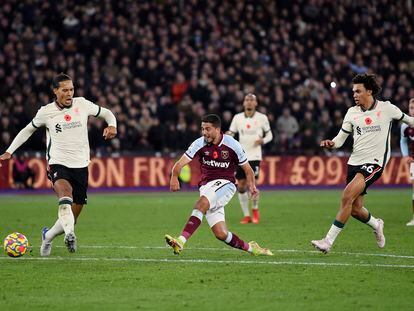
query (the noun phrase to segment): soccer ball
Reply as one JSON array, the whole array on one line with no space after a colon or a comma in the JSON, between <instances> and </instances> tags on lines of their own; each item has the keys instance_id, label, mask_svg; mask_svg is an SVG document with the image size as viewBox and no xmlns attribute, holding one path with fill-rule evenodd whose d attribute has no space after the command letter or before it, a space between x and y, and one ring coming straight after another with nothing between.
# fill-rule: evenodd
<instances>
[{"instance_id":1,"label":"soccer ball","mask_svg":"<svg viewBox=\"0 0 414 311\"><path fill-rule=\"evenodd\" d=\"M30 248L29 242L25 235L22 234L18 232L16 232L9 234L4 240L4 249L7 255L11 257L20 257L24 255L29 251L29 246Z\"/></svg>"}]
</instances>

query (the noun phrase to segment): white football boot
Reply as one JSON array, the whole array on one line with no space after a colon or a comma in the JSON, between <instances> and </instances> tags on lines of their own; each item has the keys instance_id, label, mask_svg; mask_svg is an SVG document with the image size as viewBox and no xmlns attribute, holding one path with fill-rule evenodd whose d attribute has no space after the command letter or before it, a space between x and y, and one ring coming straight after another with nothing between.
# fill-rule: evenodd
<instances>
[{"instance_id":1,"label":"white football boot","mask_svg":"<svg viewBox=\"0 0 414 311\"><path fill-rule=\"evenodd\" d=\"M374 232L376 238L377 244L379 248L383 248L385 245L385 237L383 232L384 226L384 222L383 220L378 218L377 220L378 222L378 227Z\"/></svg>"},{"instance_id":2,"label":"white football boot","mask_svg":"<svg viewBox=\"0 0 414 311\"><path fill-rule=\"evenodd\" d=\"M318 240L312 240L311 243L314 247L325 254L327 254L330 250L332 246L332 245L325 237L324 239Z\"/></svg>"},{"instance_id":3,"label":"white football boot","mask_svg":"<svg viewBox=\"0 0 414 311\"><path fill-rule=\"evenodd\" d=\"M413 219L407 223L406 226L414 226L414 219Z\"/></svg>"},{"instance_id":4,"label":"white football boot","mask_svg":"<svg viewBox=\"0 0 414 311\"><path fill-rule=\"evenodd\" d=\"M52 247L52 242L45 243L45 235L48 231L49 229L45 227L42 230L42 243L40 249L40 254L42 257L46 257L50 256Z\"/></svg>"}]
</instances>

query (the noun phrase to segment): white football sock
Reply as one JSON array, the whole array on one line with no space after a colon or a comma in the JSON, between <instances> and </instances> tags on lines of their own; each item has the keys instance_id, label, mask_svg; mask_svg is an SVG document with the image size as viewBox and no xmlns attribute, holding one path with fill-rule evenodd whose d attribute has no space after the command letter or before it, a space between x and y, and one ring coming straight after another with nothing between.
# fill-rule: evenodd
<instances>
[{"instance_id":1,"label":"white football sock","mask_svg":"<svg viewBox=\"0 0 414 311\"><path fill-rule=\"evenodd\" d=\"M63 227L61 224L59 219L58 219L53 226L49 229L45 235L45 241L46 243L50 243L55 237L63 233L64 233Z\"/></svg>"},{"instance_id":2,"label":"white football sock","mask_svg":"<svg viewBox=\"0 0 414 311\"><path fill-rule=\"evenodd\" d=\"M61 224L65 233L66 234L73 233L74 231L74 217L71 206L73 202L72 198L68 197L63 197L59 199L59 202L58 217Z\"/></svg>"},{"instance_id":3,"label":"white football sock","mask_svg":"<svg viewBox=\"0 0 414 311\"><path fill-rule=\"evenodd\" d=\"M248 216L250 216L249 207L249 199L248 194L247 192L241 193L239 191L238 196L242 211L245 217Z\"/></svg>"},{"instance_id":4,"label":"white football sock","mask_svg":"<svg viewBox=\"0 0 414 311\"><path fill-rule=\"evenodd\" d=\"M184 246L184 244L185 244L187 240L184 236L180 235L178 238L178 240L180 240Z\"/></svg>"},{"instance_id":5,"label":"white football sock","mask_svg":"<svg viewBox=\"0 0 414 311\"><path fill-rule=\"evenodd\" d=\"M253 202L252 208L255 209L259 209L258 202L259 204L259 199L257 196L257 198L252 200Z\"/></svg>"},{"instance_id":6,"label":"white football sock","mask_svg":"<svg viewBox=\"0 0 414 311\"><path fill-rule=\"evenodd\" d=\"M332 224L331 227L328 232L325 238L326 238L327 241L332 245L339 234L342 230L344 228L341 228L337 226L334 224Z\"/></svg>"},{"instance_id":7,"label":"white football sock","mask_svg":"<svg viewBox=\"0 0 414 311\"><path fill-rule=\"evenodd\" d=\"M371 215L370 214L370 219L368 220L366 224L373 228L375 231L378 227L378 220L374 217Z\"/></svg>"}]
</instances>

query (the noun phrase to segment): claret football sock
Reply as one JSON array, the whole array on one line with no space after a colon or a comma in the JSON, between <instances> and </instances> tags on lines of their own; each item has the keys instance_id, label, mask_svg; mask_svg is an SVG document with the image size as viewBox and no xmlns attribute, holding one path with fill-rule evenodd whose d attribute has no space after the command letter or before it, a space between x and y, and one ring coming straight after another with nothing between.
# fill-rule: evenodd
<instances>
[{"instance_id":1,"label":"claret football sock","mask_svg":"<svg viewBox=\"0 0 414 311\"><path fill-rule=\"evenodd\" d=\"M245 251L249 251L249 244L246 242L240 239L237 235L230 232L229 231L227 237L224 242L230 246L234 248L240 249Z\"/></svg>"},{"instance_id":2,"label":"claret football sock","mask_svg":"<svg viewBox=\"0 0 414 311\"><path fill-rule=\"evenodd\" d=\"M194 209L182 232L181 235L183 237L187 240L191 237L193 233L197 230L201 223L203 218L203 214L200 210Z\"/></svg>"}]
</instances>

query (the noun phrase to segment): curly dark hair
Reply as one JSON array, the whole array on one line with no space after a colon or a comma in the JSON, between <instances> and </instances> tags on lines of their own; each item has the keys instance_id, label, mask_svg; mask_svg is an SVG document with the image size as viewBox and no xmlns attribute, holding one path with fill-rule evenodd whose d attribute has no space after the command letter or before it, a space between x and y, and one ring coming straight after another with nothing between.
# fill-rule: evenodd
<instances>
[{"instance_id":1,"label":"curly dark hair","mask_svg":"<svg viewBox=\"0 0 414 311\"><path fill-rule=\"evenodd\" d=\"M372 91L372 95L375 97L380 93L381 89L381 87L378 82L375 74L357 74L351 81L355 84L363 84L366 89Z\"/></svg>"}]
</instances>

